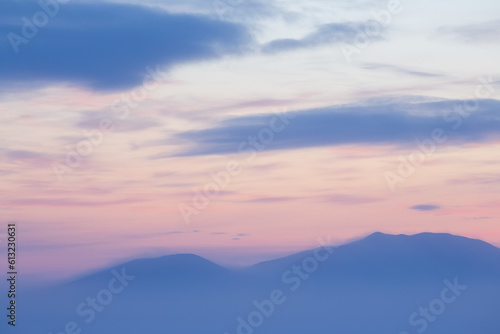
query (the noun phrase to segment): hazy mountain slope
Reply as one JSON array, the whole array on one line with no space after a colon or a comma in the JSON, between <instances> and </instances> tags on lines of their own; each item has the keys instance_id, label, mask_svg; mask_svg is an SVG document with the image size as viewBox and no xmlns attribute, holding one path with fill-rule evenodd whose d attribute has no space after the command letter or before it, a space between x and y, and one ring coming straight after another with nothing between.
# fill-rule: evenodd
<instances>
[{"instance_id":1,"label":"hazy mountain slope","mask_svg":"<svg viewBox=\"0 0 500 334\"><path fill-rule=\"evenodd\" d=\"M500 334L500 249L481 241L445 234L424 233L412 236L376 233L364 239L332 249L321 249L308 251L256 265L240 271L231 271L195 255L175 255L152 259L135 260L116 267L24 298L23 302L21 328L27 332L59 334L69 321L74 321L84 333L156 333L203 334L208 333L287 333L291 334L306 333L399 333L443 333L466 334L473 333ZM91 318L91 307L85 304L87 297L96 298L100 293L102 298L111 295L113 299ZM120 293L101 292L110 289L109 282L115 280L111 288L117 290L123 272L128 279ZM436 313L421 314L419 308L430 306ZM80 304L84 316L75 311ZM262 302L273 298L277 303Z\"/></svg>"}]
</instances>

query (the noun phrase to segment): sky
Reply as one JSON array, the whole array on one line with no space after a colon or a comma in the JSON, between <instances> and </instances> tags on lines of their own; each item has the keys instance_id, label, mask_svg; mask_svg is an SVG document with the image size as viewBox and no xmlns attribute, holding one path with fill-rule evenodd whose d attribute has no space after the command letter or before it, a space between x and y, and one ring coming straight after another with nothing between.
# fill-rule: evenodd
<instances>
[{"instance_id":1,"label":"sky","mask_svg":"<svg viewBox=\"0 0 500 334\"><path fill-rule=\"evenodd\" d=\"M125 1L31 1L7 0L0 3L0 188L0 216L2 221L18 223L21 265L26 277L39 280L64 278L132 258L179 253L195 253L225 265L241 266L318 246L319 239L339 244L376 231L391 233L445 232L481 239L500 247L499 198L500 101L500 2L491 0L465 1L380 1L376 0L332 1L179 0Z\"/></svg>"}]
</instances>

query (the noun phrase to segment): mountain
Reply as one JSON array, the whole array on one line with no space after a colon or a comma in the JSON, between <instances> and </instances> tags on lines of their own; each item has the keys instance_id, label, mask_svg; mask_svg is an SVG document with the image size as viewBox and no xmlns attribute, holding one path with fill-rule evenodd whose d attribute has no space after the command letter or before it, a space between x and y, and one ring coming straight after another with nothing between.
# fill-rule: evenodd
<instances>
[{"instance_id":1,"label":"mountain","mask_svg":"<svg viewBox=\"0 0 500 334\"><path fill-rule=\"evenodd\" d=\"M324 247L265 262L240 270L229 270L195 255L184 254L136 260L63 284L22 297L19 310L19 333L50 333L54 334L78 332L95 334L114 333L231 334L235 333L250 334L348 333L407 334L412 333L500 334L500 249L482 241L446 234L424 233L410 236L375 233L361 240L336 247Z\"/></svg>"}]
</instances>

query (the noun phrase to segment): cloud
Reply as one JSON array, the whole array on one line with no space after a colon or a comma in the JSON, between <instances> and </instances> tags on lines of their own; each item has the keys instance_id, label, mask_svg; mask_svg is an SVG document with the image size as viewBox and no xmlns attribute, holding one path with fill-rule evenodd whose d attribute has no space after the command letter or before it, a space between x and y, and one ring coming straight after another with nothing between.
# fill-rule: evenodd
<instances>
[{"instance_id":1,"label":"cloud","mask_svg":"<svg viewBox=\"0 0 500 334\"><path fill-rule=\"evenodd\" d=\"M454 179L449 180L448 182L452 184L465 184L469 183L478 184L500 184L500 176L499 174L489 173L475 173L474 175L470 175L466 177L462 178Z\"/></svg>"},{"instance_id":2,"label":"cloud","mask_svg":"<svg viewBox=\"0 0 500 334\"><path fill-rule=\"evenodd\" d=\"M210 112L233 111L239 109L261 108L270 107L281 107L299 102L297 98L291 99L279 99L269 98L267 99L261 99L239 102L226 105L200 109L196 110L196 112Z\"/></svg>"},{"instance_id":3,"label":"cloud","mask_svg":"<svg viewBox=\"0 0 500 334\"><path fill-rule=\"evenodd\" d=\"M315 31L300 39L287 38L274 40L262 46L262 52L271 54L281 52L315 47L343 42L352 42L358 33L358 31L362 31L365 27L365 23L355 22L346 22L342 23L331 23L318 26ZM377 37L373 37L372 40L378 40L382 38L379 36Z\"/></svg>"},{"instance_id":4,"label":"cloud","mask_svg":"<svg viewBox=\"0 0 500 334\"><path fill-rule=\"evenodd\" d=\"M214 1L200 0L171 0L167 1L161 0L141 0L141 4L164 8L171 12L177 13L200 14L210 16L214 18L240 22L242 21L255 23L257 19L289 15L286 9L277 7L278 4L274 4L263 0L218 0Z\"/></svg>"},{"instance_id":5,"label":"cloud","mask_svg":"<svg viewBox=\"0 0 500 334\"><path fill-rule=\"evenodd\" d=\"M496 42L500 41L500 20L494 20L496 21L482 22L484 23L466 25L458 26L449 26L441 27L438 31L439 34L451 36L455 38L464 42L471 43L479 43L483 42L487 43Z\"/></svg>"},{"instance_id":6,"label":"cloud","mask_svg":"<svg viewBox=\"0 0 500 334\"><path fill-rule=\"evenodd\" d=\"M149 117L141 116L135 114L131 116L117 122L113 122L114 127L114 131L119 132L131 132L138 131L161 126L163 123L158 120L154 118ZM99 129L101 120L105 118L112 118L112 116L108 116L107 113L103 112L88 111L82 113L81 120L76 123L76 127L84 129Z\"/></svg>"},{"instance_id":7,"label":"cloud","mask_svg":"<svg viewBox=\"0 0 500 334\"><path fill-rule=\"evenodd\" d=\"M199 13L233 21L248 21L254 23L256 19L287 15L286 10L279 8L275 4L261 0L221 0L217 1L195 0L185 1L187 0L170 0L166 2L162 0L148 0L151 2L165 7L175 12Z\"/></svg>"},{"instance_id":8,"label":"cloud","mask_svg":"<svg viewBox=\"0 0 500 334\"><path fill-rule=\"evenodd\" d=\"M10 163L18 164L23 165L39 166L43 166L47 165L53 161L53 157L48 154L25 150L16 150L0 149L0 156ZM0 172L0 175L5 174L2 172Z\"/></svg>"},{"instance_id":9,"label":"cloud","mask_svg":"<svg viewBox=\"0 0 500 334\"><path fill-rule=\"evenodd\" d=\"M47 24L38 28L38 32L27 38L28 43L18 45L19 53L15 52L9 39L5 36L0 39L0 53L2 57L0 64L0 84L11 85L21 80L25 83L38 82L71 82L101 90L114 90L134 87L142 83L148 66L154 69L160 64L167 69L182 63L216 58L222 54L240 53L251 40L243 25L215 20L207 17L187 14L173 14L157 8L129 4L109 3L71 3L61 6L55 16L49 19ZM31 21L34 14L43 10L36 1L5 0L0 2L0 29L7 34L12 33L23 36L23 16Z\"/></svg>"},{"instance_id":10,"label":"cloud","mask_svg":"<svg viewBox=\"0 0 500 334\"><path fill-rule=\"evenodd\" d=\"M247 201L247 202L258 203L269 203L284 202L293 201L299 199L301 199L301 197L260 197L258 198L252 199Z\"/></svg>"},{"instance_id":11,"label":"cloud","mask_svg":"<svg viewBox=\"0 0 500 334\"><path fill-rule=\"evenodd\" d=\"M152 238L164 235L174 235L183 234L198 233L199 231L200 230L185 231L173 230L175 231L156 232L137 234L138 233L124 235L124 237L129 238Z\"/></svg>"},{"instance_id":12,"label":"cloud","mask_svg":"<svg viewBox=\"0 0 500 334\"><path fill-rule=\"evenodd\" d=\"M43 159L47 157L43 154L37 152L22 150L12 150L6 152L5 155L8 159L15 160L26 160L39 159Z\"/></svg>"},{"instance_id":13,"label":"cloud","mask_svg":"<svg viewBox=\"0 0 500 334\"><path fill-rule=\"evenodd\" d=\"M23 250L26 252L45 251L55 249L75 248L80 247L84 247L102 245L111 244L111 242L103 241L98 242L94 242L78 243L71 242L73 243L50 243L32 242L28 242L23 246Z\"/></svg>"},{"instance_id":14,"label":"cloud","mask_svg":"<svg viewBox=\"0 0 500 334\"><path fill-rule=\"evenodd\" d=\"M358 196L343 194L332 194L334 195L329 195L322 198L326 201L334 203L351 204L359 204L370 203L378 201L380 201L380 199L372 198L368 197Z\"/></svg>"},{"instance_id":15,"label":"cloud","mask_svg":"<svg viewBox=\"0 0 500 334\"><path fill-rule=\"evenodd\" d=\"M285 121L289 123L281 131L272 134L272 140L268 141L271 121L276 115L255 115L230 118L215 125L211 128L181 133L164 141L167 145L175 139L191 145L173 156L184 156L243 153L248 151L297 149L311 147L357 144L364 145L389 145L407 148L416 146L416 140L422 141L431 138L434 129L442 129L447 138L445 144L458 144L483 142L500 137L500 100L480 100L478 109L466 117L459 114L464 103L472 104L472 101L455 101L448 100L433 102L395 103L340 106L292 112L293 118ZM258 138L266 131L266 146ZM249 138L256 138L258 145L251 144ZM157 157L168 157L168 155L158 155ZM280 121L274 124L281 126Z\"/></svg>"},{"instance_id":16,"label":"cloud","mask_svg":"<svg viewBox=\"0 0 500 334\"><path fill-rule=\"evenodd\" d=\"M392 65L385 64L371 63L367 63L362 66L363 69L374 70L390 70L397 73L401 73L414 76L425 77L442 77L442 75L440 74L426 72L418 71L411 70Z\"/></svg>"},{"instance_id":17,"label":"cloud","mask_svg":"<svg viewBox=\"0 0 500 334\"><path fill-rule=\"evenodd\" d=\"M161 173L157 173L153 174L154 179L155 178L159 178L170 177L178 173L176 172L159 172Z\"/></svg>"},{"instance_id":18,"label":"cloud","mask_svg":"<svg viewBox=\"0 0 500 334\"><path fill-rule=\"evenodd\" d=\"M410 209L420 211L431 211L438 210L442 207L439 206L426 204L421 204L423 205L417 205L410 207Z\"/></svg>"},{"instance_id":19,"label":"cloud","mask_svg":"<svg viewBox=\"0 0 500 334\"><path fill-rule=\"evenodd\" d=\"M53 199L31 198L25 199L14 199L6 201L8 204L16 206L32 206L36 205L43 206L75 206L92 207L113 205L128 204L142 202L144 202L144 199L135 199L133 198L117 200L99 201L80 201L72 200L61 198Z\"/></svg>"},{"instance_id":20,"label":"cloud","mask_svg":"<svg viewBox=\"0 0 500 334\"><path fill-rule=\"evenodd\" d=\"M324 202L335 203L339 203L347 205L352 204L362 204L375 202L380 200L380 199L368 197L351 195L347 194L330 194L326 195L303 197L280 196L270 197L259 197L244 201L246 202L255 203L276 203L293 201L302 200L310 200Z\"/></svg>"}]
</instances>

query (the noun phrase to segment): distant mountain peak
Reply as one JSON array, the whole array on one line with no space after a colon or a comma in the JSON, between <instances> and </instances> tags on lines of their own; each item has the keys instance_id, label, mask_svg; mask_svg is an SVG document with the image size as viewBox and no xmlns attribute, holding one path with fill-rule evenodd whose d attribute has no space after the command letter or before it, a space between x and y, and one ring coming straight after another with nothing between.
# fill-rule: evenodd
<instances>
[{"instance_id":1,"label":"distant mountain peak","mask_svg":"<svg viewBox=\"0 0 500 334\"><path fill-rule=\"evenodd\" d=\"M406 237L411 237L411 236L404 234L389 234L381 232L374 232L366 237L359 240L381 240L400 239Z\"/></svg>"},{"instance_id":2,"label":"distant mountain peak","mask_svg":"<svg viewBox=\"0 0 500 334\"><path fill-rule=\"evenodd\" d=\"M465 239L474 240L474 239L461 236L455 235L449 233L435 232L424 232L410 235L406 234L391 234L380 232L374 232L366 237L359 240L371 240L375 239L380 240L391 240L407 238L418 239Z\"/></svg>"},{"instance_id":3,"label":"distant mountain peak","mask_svg":"<svg viewBox=\"0 0 500 334\"><path fill-rule=\"evenodd\" d=\"M186 253L181 253L179 254L175 254L162 256L154 258L147 258L137 259L130 262L131 265L137 264L140 265L154 266L157 268L177 268L202 270L207 269L224 269L224 268L213 262L200 256L194 254Z\"/></svg>"},{"instance_id":4,"label":"distant mountain peak","mask_svg":"<svg viewBox=\"0 0 500 334\"><path fill-rule=\"evenodd\" d=\"M161 257L151 258L156 260L165 261L173 261L171 262L179 261L183 261L187 262L188 261L194 263L212 263L212 262L198 255L190 253L177 253L179 254L175 254L160 256Z\"/></svg>"}]
</instances>

